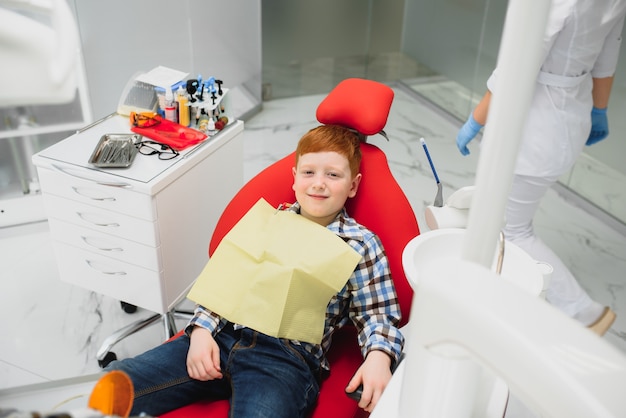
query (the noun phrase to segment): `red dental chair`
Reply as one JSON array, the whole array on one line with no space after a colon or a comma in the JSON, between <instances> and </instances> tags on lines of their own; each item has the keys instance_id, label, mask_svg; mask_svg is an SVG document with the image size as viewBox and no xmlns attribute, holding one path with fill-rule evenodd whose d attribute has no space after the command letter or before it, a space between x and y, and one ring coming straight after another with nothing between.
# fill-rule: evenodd
<instances>
[{"instance_id":1,"label":"red dental chair","mask_svg":"<svg viewBox=\"0 0 626 418\"><path fill-rule=\"evenodd\" d=\"M377 234L381 240L387 254L402 313L402 326L408 321L413 292L405 277L402 264L402 252L407 243L420 233L415 215L406 197L390 171L386 157L382 150L372 144L362 143L361 182L356 196L346 203L348 214ZM362 79L348 79L340 83L318 107L317 119L324 124L338 124L353 128L365 135L371 135L381 132L386 123L394 91L382 84ZM353 327L345 327L333 334L333 343L328 355L331 371L329 377L322 382L318 403L312 415L313 418L360 417L369 415L357 406L357 402L347 397L344 390L363 360ZM295 196L292 189L293 179L291 169L295 163L295 157L293 153L271 165L249 181L237 194L226 208L217 224L209 246L209 254L213 253L223 237L261 197L276 207L283 202L295 202ZM215 417L228 417L229 404L227 400L199 402L159 416L163 418Z\"/></svg>"}]
</instances>

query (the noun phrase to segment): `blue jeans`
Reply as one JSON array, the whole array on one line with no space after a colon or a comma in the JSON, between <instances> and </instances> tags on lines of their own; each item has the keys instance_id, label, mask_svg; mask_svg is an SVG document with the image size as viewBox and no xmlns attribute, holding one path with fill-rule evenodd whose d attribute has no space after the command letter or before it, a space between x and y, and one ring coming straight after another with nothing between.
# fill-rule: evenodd
<instances>
[{"instance_id":1,"label":"blue jeans","mask_svg":"<svg viewBox=\"0 0 626 418\"><path fill-rule=\"evenodd\" d=\"M138 415L142 412L156 416L203 399L230 399L230 417L252 418L257 417L287 418L306 417L312 410L319 394L320 363L313 355L286 340L274 338L246 328L235 331L230 324L214 337L220 348L221 368L224 375L222 379L203 382L189 378L186 367L186 358L190 341L186 335L159 346L136 357L110 363L106 370L122 370L130 376L134 386L135 398L131 415Z\"/></svg>"}]
</instances>

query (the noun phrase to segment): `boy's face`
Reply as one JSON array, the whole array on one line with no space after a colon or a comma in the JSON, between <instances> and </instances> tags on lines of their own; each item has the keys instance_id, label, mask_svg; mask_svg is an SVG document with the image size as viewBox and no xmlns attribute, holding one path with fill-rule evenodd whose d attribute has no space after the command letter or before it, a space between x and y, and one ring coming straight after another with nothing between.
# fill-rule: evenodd
<instances>
[{"instance_id":1,"label":"boy's face","mask_svg":"<svg viewBox=\"0 0 626 418\"><path fill-rule=\"evenodd\" d=\"M324 226L328 225L342 209L347 199L355 196L361 177L360 173L353 178L350 169L348 160L340 154L335 152L315 152L303 154L299 158L297 167L293 167L294 180L293 189L301 208L301 215L310 220Z\"/></svg>"}]
</instances>

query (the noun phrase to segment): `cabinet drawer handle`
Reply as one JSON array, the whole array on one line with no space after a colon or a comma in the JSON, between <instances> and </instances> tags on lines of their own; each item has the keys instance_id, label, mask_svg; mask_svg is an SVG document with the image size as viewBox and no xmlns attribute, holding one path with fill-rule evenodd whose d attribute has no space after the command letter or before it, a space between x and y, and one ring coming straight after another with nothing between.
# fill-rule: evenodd
<instances>
[{"instance_id":1,"label":"cabinet drawer handle","mask_svg":"<svg viewBox=\"0 0 626 418\"><path fill-rule=\"evenodd\" d=\"M93 197L81 192L79 188L75 186L72 186L73 191L77 194L81 196L92 200L99 201L116 201L116 197Z\"/></svg>"},{"instance_id":2,"label":"cabinet drawer handle","mask_svg":"<svg viewBox=\"0 0 626 418\"><path fill-rule=\"evenodd\" d=\"M90 242L88 237L82 236L81 235L82 240L88 245L99 250L104 251L109 251L116 252L114 251L123 252L123 248L117 247L108 248L99 246L94 244Z\"/></svg>"},{"instance_id":3,"label":"cabinet drawer handle","mask_svg":"<svg viewBox=\"0 0 626 418\"><path fill-rule=\"evenodd\" d=\"M118 227L121 225L118 223L112 222L106 223L102 223L90 220L86 215L80 212L76 212L77 215L83 220L97 226L106 227Z\"/></svg>"},{"instance_id":4,"label":"cabinet drawer handle","mask_svg":"<svg viewBox=\"0 0 626 418\"><path fill-rule=\"evenodd\" d=\"M86 176L82 176L75 173L73 173L68 170L58 166L54 164L51 164L52 168L63 173L77 178L95 183L99 185L114 187L127 188L132 188L132 185L128 183L120 182L107 181L97 180L93 178L90 178Z\"/></svg>"},{"instance_id":5,"label":"cabinet drawer handle","mask_svg":"<svg viewBox=\"0 0 626 418\"><path fill-rule=\"evenodd\" d=\"M99 272L103 274L112 275L126 275L127 273L123 271L106 271L99 269L95 267L95 262L90 260L86 260L86 261L89 266L90 267Z\"/></svg>"}]
</instances>

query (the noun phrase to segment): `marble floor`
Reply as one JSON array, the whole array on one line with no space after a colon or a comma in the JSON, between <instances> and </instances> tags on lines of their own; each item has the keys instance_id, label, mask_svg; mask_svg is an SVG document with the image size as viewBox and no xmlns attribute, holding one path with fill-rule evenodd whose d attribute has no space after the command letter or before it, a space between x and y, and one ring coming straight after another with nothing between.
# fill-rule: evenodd
<instances>
[{"instance_id":1,"label":"marble floor","mask_svg":"<svg viewBox=\"0 0 626 418\"><path fill-rule=\"evenodd\" d=\"M62 282L57 272L47 223L42 222L28 225L0 228L0 254L2 270L0 286L0 389L94 373L99 370L96 353L103 339L113 331L135 320L150 316L151 312L140 309L135 314L127 314L121 309L118 301ZM454 138L461 122L420 101L409 91L397 84L396 94L386 128L389 141L380 136L371 137L370 141L386 151L393 172L412 205L422 229L427 230L424 218L424 208L432 202L437 191L429 165L419 141L420 137L425 138L443 186L444 199L460 187L472 185L479 154L477 149L465 158L457 151ZM543 201L536 219L536 228L539 234L566 262L593 299L610 306L617 314L617 320L604 338L626 354L626 237L552 189ZM269 164L293 150L298 139L310 128L316 126L315 110L325 94L266 101L262 111L246 122L244 134L244 179L249 179ZM132 356L162 342L164 337L163 326L153 325L119 343L114 349L119 357Z\"/></svg>"}]
</instances>

